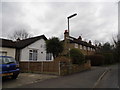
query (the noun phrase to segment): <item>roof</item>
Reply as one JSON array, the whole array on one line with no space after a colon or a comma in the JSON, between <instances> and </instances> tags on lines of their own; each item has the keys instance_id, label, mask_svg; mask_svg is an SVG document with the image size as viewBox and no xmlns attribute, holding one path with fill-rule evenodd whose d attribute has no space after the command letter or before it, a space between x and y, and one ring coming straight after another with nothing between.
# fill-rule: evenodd
<instances>
[{"instance_id":1,"label":"roof","mask_svg":"<svg viewBox=\"0 0 120 90\"><path fill-rule=\"evenodd\" d=\"M1 40L2 40L2 43L0 43L0 46L4 47L8 47L21 49L33 43L38 40L42 39L47 40L47 39L44 35L40 35L42 36L38 36L29 38L23 40L15 41L15 42L11 40L3 39L0 39Z\"/></svg>"},{"instance_id":2,"label":"roof","mask_svg":"<svg viewBox=\"0 0 120 90\"><path fill-rule=\"evenodd\" d=\"M80 40L70 36L69 35L70 39L70 43L76 43L80 45L87 46L87 47L96 48L95 46L89 43L88 43L85 41Z\"/></svg>"},{"instance_id":3,"label":"roof","mask_svg":"<svg viewBox=\"0 0 120 90\"><path fill-rule=\"evenodd\" d=\"M4 39L0 38L0 46L3 47L15 48L16 46L15 47L15 42L11 41L13 40Z\"/></svg>"},{"instance_id":4,"label":"roof","mask_svg":"<svg viewBox=\"0 0 120 90\"><path fill-rule=\"evenodd\" d=\"M42 39L47 40L47 38L43 35L35 37L34 37L22 40L16 42L16 48L22 49L23 48L33 43L38 40Z\"/></svg>"}]
</instances>

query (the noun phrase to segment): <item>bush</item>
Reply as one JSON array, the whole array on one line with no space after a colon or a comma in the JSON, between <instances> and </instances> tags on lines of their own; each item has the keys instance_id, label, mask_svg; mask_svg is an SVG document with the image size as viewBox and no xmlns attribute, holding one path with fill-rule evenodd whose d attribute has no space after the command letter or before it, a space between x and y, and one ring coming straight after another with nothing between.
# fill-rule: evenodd
<instances>
[{"instance_id":1,"label":"bush","mask_svg":"<svg viewBox=\"0 0 120 90\"><path fill-rule=\"evenodd\" d=\"M103 54L105 58L104 64L110 64L114 63L114 58L112 53L103 53Z\"/></svg>"},{"instance_id":2,"label":"bush","mask_svg":"<svg viewBox=\"0 0 120 90\"><path fill-rule=\"evenodd\" d=\"M70 56L72 60L72 64L81 64L85 62L85 58L83 54L80 50L73 48L75 49L71 49L70 52Z\"/></svg>"},{"instance_id":3,"label":"bush","mask_svg":"<svg viewBox=\"0 0 120 90\"><path fill-rule=\"evenodd\" d=\"M99 66L104 64L104 56L99 54L94 54L96 55L87 55L86 54L85 59L89 60L88 59L91 61L91 65L94 66Z\"/></svg>"}]
</instances>

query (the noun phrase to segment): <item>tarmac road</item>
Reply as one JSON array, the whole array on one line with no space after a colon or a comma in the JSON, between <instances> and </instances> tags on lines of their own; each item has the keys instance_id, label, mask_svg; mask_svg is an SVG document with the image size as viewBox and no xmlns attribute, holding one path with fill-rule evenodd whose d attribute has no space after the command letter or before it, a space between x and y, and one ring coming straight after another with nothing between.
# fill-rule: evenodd
<instances>
[{"instance_id":1,"label":"tarmac road","mask_svg":"<svg viewBox=\"0 0 120 90\"><path fill-rule=\"evenodd\" d=\"M118 65L111 65L109 68L108 66L109 70L103 78L101 79L96 87L97 88L119 88L118 81L119 80L118 77Z\"/></svg>"},{"instance_id":2,"label":"tarmac road","mask_svg":"<svg viewBox=\"0 0 120 90\"><path fill-rule=\"evenodd\" d=\"M66 76L63 76L58 78L46 80L41 82L33 83L28 85L24 85L17 88L93 88L95 84L95 83L102 74L106 69L105 67L92 67L92 69L87 71L85 71L78 73Z\"/></svg>"},{"instance_id":3,"label":"tarmac road","mask_svg":"<svg viewBox=\"0 0 120 90\"><path fill-rule=\"evenodd\" d=\"M25 77L18 78L18 80L16 81L5 82L3 84L3 88L118 88L118 77L117 75L118 71L117 64L115 65L104 67L92 67L92 69L90 70L85 71L78 73L73 74L71 75L63 76L56 78L49 79L41 81L40 79L39 81L39 74L37 79L36 77L37 82L36 81L31 83L29 82L33 79L31 78L31 80L28 80L27 82L27 78L24 84L22 81L21 85L17 85L20 84L20 81L25 80ZM102 79L99 80L99 78L103 75ZM35 76L31 75L33 76L29 75L32 77L35 78ZM13 82L12 83L10 86L9 84L11 83L9 82ZM104 72L105 72L108 71L105 75ZM9 85L9 86L10 87L6 86L7 85ZM34 79L32 80L36 80ZM97 81L97 85L96 83ZM15 86L12 86L13 85Z\"/></svg>"}]
</instances>

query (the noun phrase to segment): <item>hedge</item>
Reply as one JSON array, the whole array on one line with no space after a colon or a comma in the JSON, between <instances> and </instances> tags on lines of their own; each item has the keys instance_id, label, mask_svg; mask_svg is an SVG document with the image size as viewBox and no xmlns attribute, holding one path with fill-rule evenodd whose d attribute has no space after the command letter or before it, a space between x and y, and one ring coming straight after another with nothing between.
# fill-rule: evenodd
<instances>
[{"instance_id":1,"label":"hedge","mask_svg":"<svg viewBox=\"0 0 120 90\"><path fill-rule=\"evenodd\" d=\"M94 66L99 66L104 64L104 60L105 60L103 55L97 54L93 55L87 55L86 54L85 59L87 59L91 60L91 65Z\"/></svg>"},{"instance_id":2,"label":"hedge","mask_svg":"<svg viewBox=\"0 0 120 90\"><path fill-rule=\"evenodd\" d=\"M85 57L81 51L77 49L73 48L75 49L71 49L70 52L70 56L72 60L72 64L79 64L79 65L85 62Z\"/></svg>"}]
</instances>

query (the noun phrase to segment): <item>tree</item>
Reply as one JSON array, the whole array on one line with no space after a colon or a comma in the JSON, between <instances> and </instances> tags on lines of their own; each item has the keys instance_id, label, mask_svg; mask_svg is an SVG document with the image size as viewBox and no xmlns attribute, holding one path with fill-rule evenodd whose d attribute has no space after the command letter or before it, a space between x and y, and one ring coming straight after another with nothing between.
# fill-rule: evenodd
<instances>
[{"instance_id":1,"label":"tree","mask_svg":"<svg viewBox=\"0 0 120 90\"><path fill-rule=\"evenodd\" d=\"M113 47L114 46L109 44L111 43L107 42L105 43L101 46L101 51L104 52L112 52Z\"/></svg>"},{"instance_id":2,"label":"tree","mask_svg":"<svg viewBox=\"0 0 120 90\"><path fill-rule=\"evenodd\" d=\"M113 53L114 51L114 57L117 62L119 62L120 60L120 41L118 40L113 39L115 45L114 49Z\"/></svg>"},{"instance_id":3,"label":"tree","mask_svg":"<svg viewBox=\"0 0 120 90\"><path fill-rule=\"evenodd\" d=\"M13 33L10 37L11 39L15 40L19 39L22 40L27 38L31 38L29 37L33 36L24 29L20 29L22 30L17 30L14 32Z\"/></svg>"},{"instance_id":4,"label":"tree","mask_svg":"<svg viewBox=\"0 0 120 90\"><path fill-rule=\"evenodd\" d=\"M54 38L50 38L50 39L46 41L46 49L48 53L52 53L54 58L58 57L60 54L61 52L62 54L63 49L63 45L61 41L56 37L52 37Z\"/></svg>"}]
</instances>

